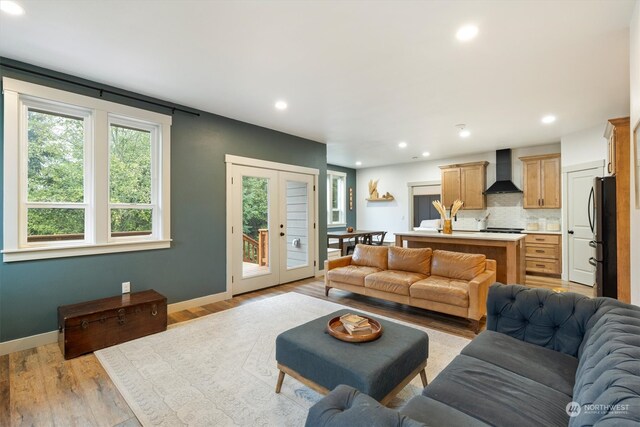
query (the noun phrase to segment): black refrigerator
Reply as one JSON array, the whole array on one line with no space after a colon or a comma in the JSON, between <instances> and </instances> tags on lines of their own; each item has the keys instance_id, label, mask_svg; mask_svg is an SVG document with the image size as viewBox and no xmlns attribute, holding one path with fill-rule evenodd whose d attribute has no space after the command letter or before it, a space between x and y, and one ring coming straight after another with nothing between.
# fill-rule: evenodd
<instances>
[{"instance_id":1,"label":"black refrigerator","mask_svg":"<svg viewBox=\"0 0 640 427\"><path fill-rule=\"evenodd\" d=\"M588 210L590 226L594 234L594 240L589 244L596 249L596 255L589 260L590 264L596 267L596 295L606 297L617 298L617 246L616 223L616 180L614 176L596 177L589 199L589 205Z\"/></svg>"}]
</instances>

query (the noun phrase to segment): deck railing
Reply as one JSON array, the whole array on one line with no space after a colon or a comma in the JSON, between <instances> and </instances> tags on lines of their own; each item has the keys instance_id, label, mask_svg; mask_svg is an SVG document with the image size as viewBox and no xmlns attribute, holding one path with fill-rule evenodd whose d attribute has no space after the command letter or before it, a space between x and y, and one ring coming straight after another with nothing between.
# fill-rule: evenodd
<instances>
[{"instance_id":1,"label":"deck railing","mask_svg":"<svg viewBox=\"0 0 640 427\"><path fill-rule=\"evenodd\" d=\"M269 260L268 231L268 229L258 229L258 241L243 233L242 249L243 257L243 261L256 264L260 266L268 266Z\"/></svg>"},{"instance_id":2,"label":"deck railing","mask_svg":"<svg viewBox=\"0 0 640 427\"><path fill-rule=\"evenodd\" d=\"M27 242L46 242L61 241L76 240L80 240L84 239L84 234L77 233L75 234L66 234L44 235L31 235L27 237ZM150 235L153 233L149 230L150 231L141 231L119 232L112 232L111 235L113 237L118 237L139 236Z\"/></svg>"},{"instance_id":3,"label":"deck railing","mask_svg":"<svg viewBox=\"0 0 640 427\"><path fill-rule=\"evenodd\" d=\"M243 233L242 240L242 244L243 262L258 264L258 241Z\"/></svg>"}]
</instances>

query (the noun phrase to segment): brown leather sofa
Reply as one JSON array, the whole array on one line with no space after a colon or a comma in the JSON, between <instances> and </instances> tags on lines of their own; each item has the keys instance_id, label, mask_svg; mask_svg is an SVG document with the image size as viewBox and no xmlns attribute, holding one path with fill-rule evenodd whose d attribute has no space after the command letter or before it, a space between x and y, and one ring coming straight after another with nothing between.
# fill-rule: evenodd
<instances>
[{"instance_id":1,"label":"brown leather sofa","mask_svg":"<svg viewBox=\"0 0 640 427\"><path fill-rule=\"evenodd\" d=\"M471 254L421 248L379 247L364 245L357 245L353 255L325 261L325 290L327 297L331 288L336 288L352 292L467 318L471 321L474 332L478 332L480 320L486 315L486 300L489 286L496 281L496 261L488 259L483 254Z\"/></svg>"}]
</instances>

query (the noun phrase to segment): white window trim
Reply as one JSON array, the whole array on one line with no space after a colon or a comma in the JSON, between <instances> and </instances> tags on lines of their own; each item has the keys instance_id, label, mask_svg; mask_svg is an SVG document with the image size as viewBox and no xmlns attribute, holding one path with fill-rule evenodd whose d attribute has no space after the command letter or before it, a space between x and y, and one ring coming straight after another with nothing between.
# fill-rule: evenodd
<instances>
[{"instance_id":1,"label":"white window trim","mask_svg":"<svg viewBox=\"0 0 640 427\"><path fill-rule=\"evenodd\" d=\"M3 82L4 106L4 234L3 261L7 262L98 254L169 248L171 243L170 232L170 129L172 120L170 116L95 98L89 97L4 77ZM26 244L26 236L22 230L26 224L26 192L24 188L26 170L21 165L26 155L21 136L25 134L27 124L22 121L24 104L38 103L35 97L51 107L57 104L72 106L75 111L87 110L91 117L85 128L92 133L89 143L85 138L85 202L85 239L81 241L51 242L44 245ZM153 172L153 163L158 169L158 181L152 184L154 195L151 202L155 205L152 235L139 238L110 238L109 191L109 120L111 116L119 121L123 118L131 122L156 126L159 146L152 155L152 176L156 176Z\"/></svg>"},{"instance_id":2,"label":"white window trim","mask_svg":"<svg viewBox=\"0 0 640 427\"><path fill-rule=\"evenodd\" d=\"M347 208L346 209L347 179L347 174L343 172L327 170L327 227L335 227L346 226ZM333 197L332 192L332 180L334 176L343 178L344 186L342 190L343 196L338 202L338 208L341 212L341 221L337 222L331 222L332 214Z\"/></svg>"}]
</instances>

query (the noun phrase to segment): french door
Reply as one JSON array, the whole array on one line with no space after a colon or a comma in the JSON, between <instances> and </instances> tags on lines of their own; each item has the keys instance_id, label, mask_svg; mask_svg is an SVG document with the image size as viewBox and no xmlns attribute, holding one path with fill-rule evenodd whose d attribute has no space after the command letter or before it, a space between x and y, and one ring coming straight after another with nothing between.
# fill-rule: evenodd
<instances>
[{"instance_id":1,"label":"french door","mask_svg":"<svg viewBox=\"0 0 640 427\"><path fill-rule=\"evenodd\" d=\"M309 277L314 275L315 233L313 226L315 196L313 192L313 176L309 175L254 167L233 165L231 190L232 194L232 261L232 291L234 295Z\"/></svg>"}]
</instances>

